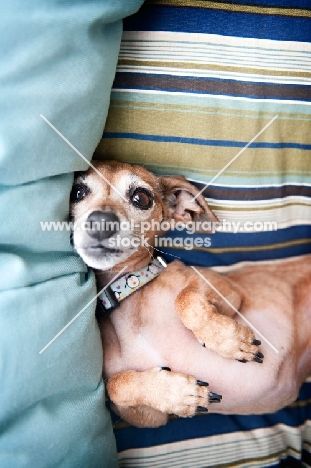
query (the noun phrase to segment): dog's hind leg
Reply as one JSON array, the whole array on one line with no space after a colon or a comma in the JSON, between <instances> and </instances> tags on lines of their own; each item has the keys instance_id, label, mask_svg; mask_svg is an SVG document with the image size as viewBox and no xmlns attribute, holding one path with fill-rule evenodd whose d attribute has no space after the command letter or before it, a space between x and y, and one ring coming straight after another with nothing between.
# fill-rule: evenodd
<instances>
[{"instance_id":1,"label":"dog's hind leg","mask_svg":"<svg viewBox=\"0 0 311 468\"><path fill-rule=\"evenodd\" d=\"M124 407L113 404L111 406L113 410L116 414L120 415L122 419L133 425L137 427L144 427L155 428L166 424L168 419L168 415L162 412L148 406L141 405L133 407Z\"/></svg>"}]
</instances>

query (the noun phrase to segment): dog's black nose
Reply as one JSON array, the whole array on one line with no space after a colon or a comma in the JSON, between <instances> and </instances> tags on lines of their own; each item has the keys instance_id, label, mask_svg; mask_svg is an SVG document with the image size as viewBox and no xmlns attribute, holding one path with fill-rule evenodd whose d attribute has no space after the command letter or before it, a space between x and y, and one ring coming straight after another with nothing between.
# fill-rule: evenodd
<instances>
[{"instance_id":1,"label":"dog's black nose","mask_svg":"<svg viewBox=\"0 0 311 468\"><path fill-rule=\"evenodd\" d=\"M93 211L88 217L86 223L86 230L88 235L100 241L106 239L110 237L114 234L119 231L119 227L120 221L114 212L110 211Z\"/></svg>"}]
</instances>

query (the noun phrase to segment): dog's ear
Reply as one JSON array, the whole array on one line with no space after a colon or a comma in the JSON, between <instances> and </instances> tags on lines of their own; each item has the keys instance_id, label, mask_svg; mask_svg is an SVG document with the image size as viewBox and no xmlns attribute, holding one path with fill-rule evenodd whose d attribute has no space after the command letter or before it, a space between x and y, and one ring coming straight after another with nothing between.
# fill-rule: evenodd
<instances>
[{"instance_id":1,"label":"dog's ear","mask_svg":"<svg viewBox=\"0 0 311 468\"><path fill-rule=\"evenodd\" d=\"M199 194L199 190L182 176L164 176L159 178L159 182L164 203L168 210L166 215L177 222L187 223L192 221L197 222L202 222L206 221L211 222L217 222L218 219L209 207L205 199L202 194Z\"/></svg>"}]
</instances>

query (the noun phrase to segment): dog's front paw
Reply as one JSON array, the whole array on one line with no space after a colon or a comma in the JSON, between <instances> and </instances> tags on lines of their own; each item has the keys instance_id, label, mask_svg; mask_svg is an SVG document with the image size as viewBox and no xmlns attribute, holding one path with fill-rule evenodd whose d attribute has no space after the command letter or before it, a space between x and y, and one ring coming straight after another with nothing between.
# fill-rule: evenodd
<instances>
[{"instance_id":1,"label":"dog's front paw","mask_svg":"<svg viewBox=\"0 0 311 468\"><path fill-rule=\"evenodd\" d=\"M191 417L197 413L208 412L208 407L211 403L220 402L222 397L215 393L209 391L208 387L208 383L196 379L195 377L181 373L171 372L169 368L157 368L152 370L154 373L154 383L157 393L156 398L157 402L153 401L153 405L156 405L158 409L165 413L177 415L183 417Z\"/></svg>"},{"instance_id":2,"label":"dog's front paw","mask_svg":"<svg viewBox=\"0 0 311 468\"><path fill-rule=\"evenodd\" d=\"M148 406L160 412L168 414L175 414L182 417L188 417L192 416L198 412L206 411L210 403L220 402L222 397L215 393L209 391L207 383L185 374L173 372L167 367L159 367L143 371L135 371L131 370L117 373L112 375L108 380L106 386L109 396L113 403L118 407L126 408L127 407Z\"/></svg>"},{"instance_id":3,"label":"dog's front paw","mask_svg":"<svg viewBox=\"0 0 311 468\"><path fill-rule=\"evenodd\" d=\"M175 302L176 309L182 321L187 328L191 330L201 345L216 352L224 357L238 360L242 362L251 361L262 362L264 356L259 350L260 341L256 339L254 333L250 328L240 324L230 317L219 313L217 305L210 301L206 301L201 291L193 287L188 287L183 289L176 299Z\"/></svg>"},{"instance_id":4,"label":"dog's front paw","mask_svg":"<svg viewBox=\"0 0 311 468\"><path fill-rule=\"evenodd\" d=\"M225 326L219 327L217 331L213 337L209 339L208 343L205 343L206 347L214 350L221 355L228 358L235 359L241 362L255 361L262 364L264 356L259 349L261 342L255 338L254 332L248 327L240 324L227 317Z\"/></svg>"}]
</instances>

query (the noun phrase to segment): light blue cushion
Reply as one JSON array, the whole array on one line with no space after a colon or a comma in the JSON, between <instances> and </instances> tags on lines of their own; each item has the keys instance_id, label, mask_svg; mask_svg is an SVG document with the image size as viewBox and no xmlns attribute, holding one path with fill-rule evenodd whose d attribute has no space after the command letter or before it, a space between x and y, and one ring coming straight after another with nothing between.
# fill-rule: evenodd
<instances>
[{"instance_id":1,"label":"light blue cushion","mask_svg":"<svg viewBox=\"0 0 311 468\"><path fill-rule=\"evenodd\" d=\"M87 164L39 115L43 114L89 160L101 136L106 117L122 31L122 18L140 8L141 0L63 1L36 0L21 2L10 0L0 3L1 38L0 73L0 276L0 369L1 391L0 430L0 468L39 467L116 467L116 452L110 419L104 404L104 388L101 379L102 353L100 336L94 315L94 301L43 353L39 353L59 331L63 329L96 294L94 277L71 249L68 231L42 231L40 221L64 221L68 215L68 203L73 171L87 168Z\"/></svg>"}]
</instances>

